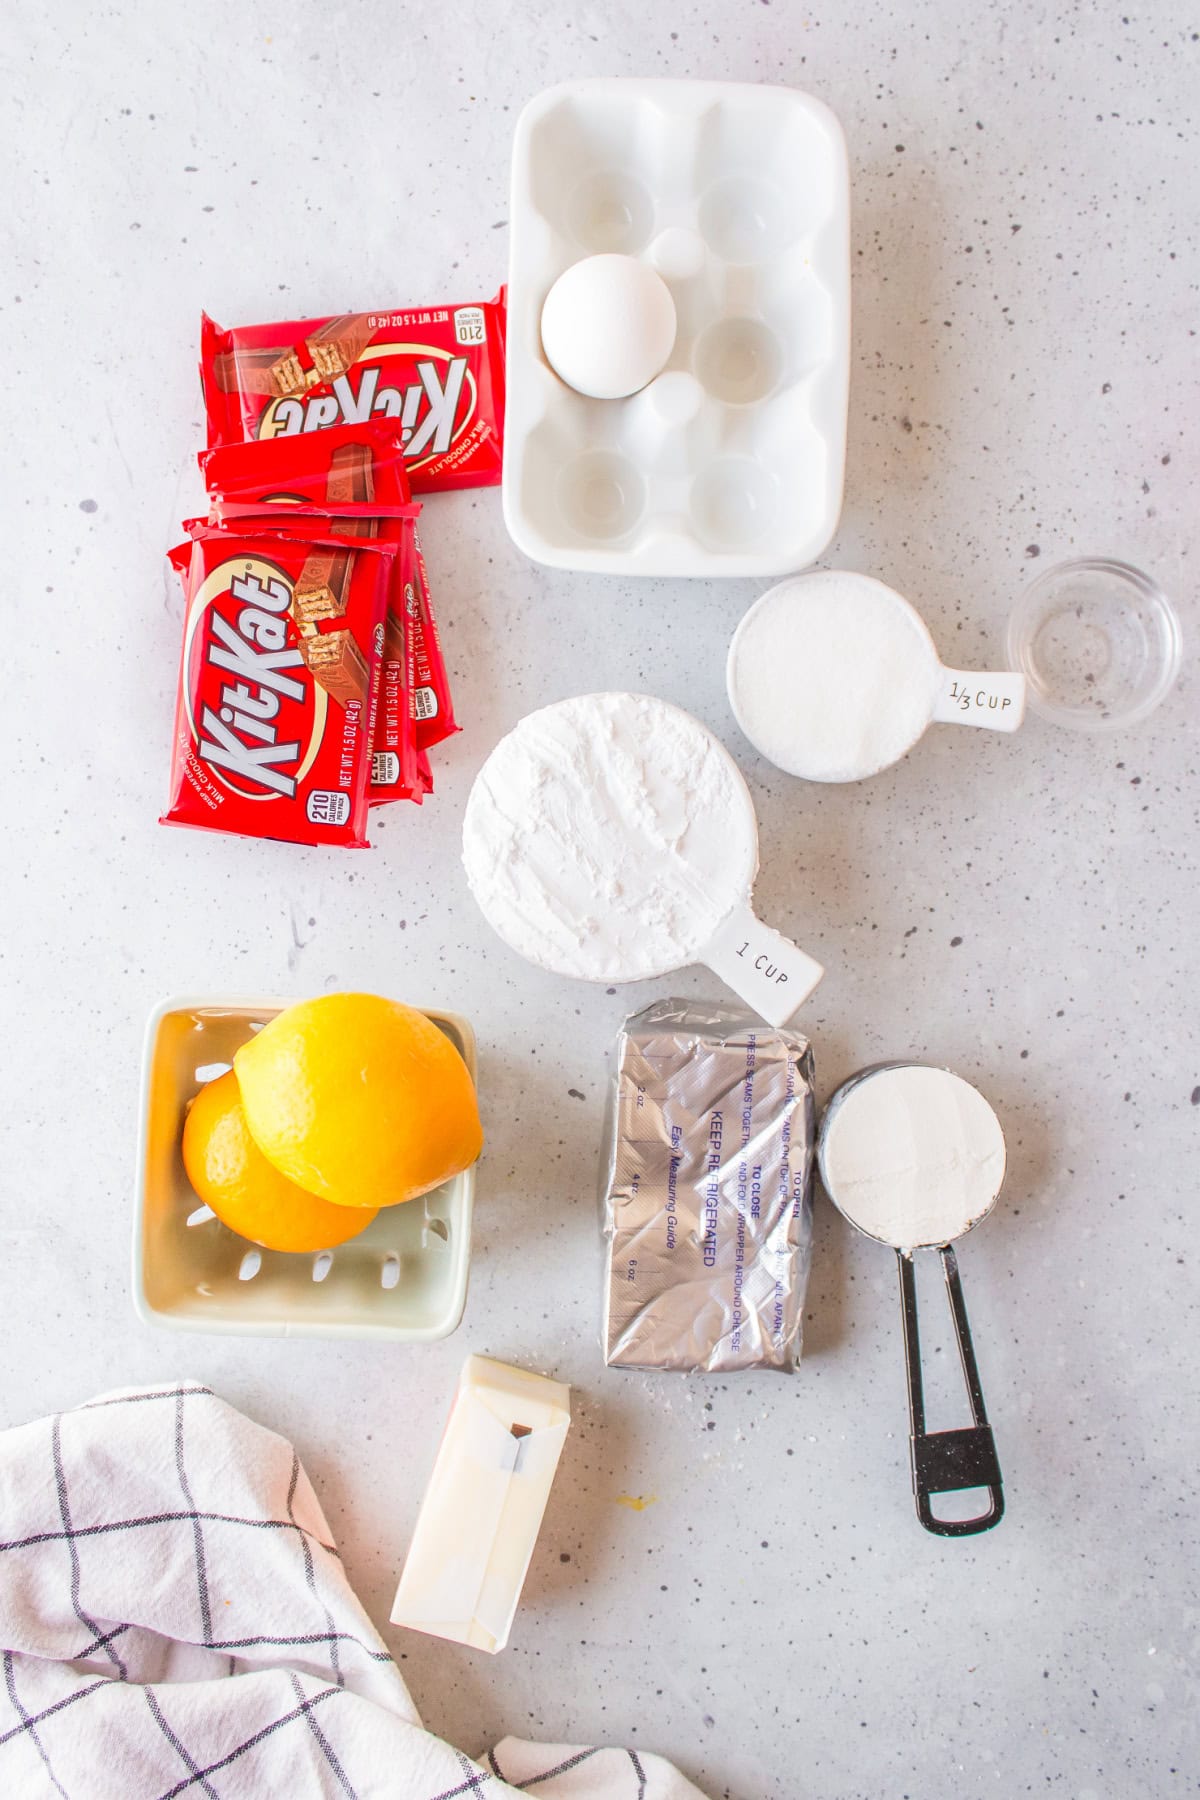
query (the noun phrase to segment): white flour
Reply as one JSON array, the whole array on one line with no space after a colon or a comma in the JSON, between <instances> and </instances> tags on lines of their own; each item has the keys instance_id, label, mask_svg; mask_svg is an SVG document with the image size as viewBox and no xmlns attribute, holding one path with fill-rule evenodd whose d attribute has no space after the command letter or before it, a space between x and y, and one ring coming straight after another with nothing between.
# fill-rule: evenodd
<instances>
[{"instance_id":1,"label":"white flour","mask_svg":"<svg viewBox=\"0 0 1200 1800\"><path fill-rule=\"evenodd\" d=\"M731 644L727 673L730 701L739 725L757 749L779 768L812 781L854 781L878 772L903 756L930 723L941 669L932 641L918 614L902 597L873 578L846 571L824 571L789 580L766 593L745 616Z\"/></svg>"},{"instance_id":2,"label":"white flour","mask_svg":"<svg viewBox=\"0 0 1200 1800\"><path fill-rule=\"evenodd\" d=\"M604 693L568 699L527 716L494 750L475 780L464 819L463 860L472 892L492 926L509 945L548 970L594 980L627 981L658 975L689 963L738 902L749 897L757 867L757 832L752 802L737 767L722 746L701 723L671 704L642 694Z\"/></svg>"},{"instance_id":3,"label":"white flour","mask_svg":"<svg viewBox=\"0 0 1200 1800\"><path fill-rule=\"evenodd\" d=\"M959 1236L990 1209L1004 1180L1006 1153L1000 1125L988 1102L965 1080L942 1069L906 1065L877 1071L852 1084L831 1105L822 1129L819 1164L827 1191L851 1222L873 1237L901 1249L943 1244Z\"/></svg>"}]
</instances>

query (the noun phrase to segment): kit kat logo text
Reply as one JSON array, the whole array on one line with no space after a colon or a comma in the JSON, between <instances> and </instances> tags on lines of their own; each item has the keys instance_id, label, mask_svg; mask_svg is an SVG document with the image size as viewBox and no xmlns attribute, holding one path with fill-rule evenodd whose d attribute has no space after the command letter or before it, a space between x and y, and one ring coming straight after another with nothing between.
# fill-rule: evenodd
<instances>
[{"instance_id":1,"label":"kit kat logo text","mask_svg":"<svg viewBox=\"0 0 1200 1800\"><path fill-rule=\"evenodd\" d=\"M190 723L198 755L228 788L248 799L293 798L323 735L325 694L308 679L301 651L289 638L288 617L293 585L277 568L256 558L221 565L205 582L189 624L189 659L194 710ZM195 629L207 614L207 630Z\"/></svg>"},{"instance_id":2,"label":"kit kat logo text","mask_svg":"<svg viewBox=\"0 0 1200 1800\"><path fill-rule=\"evenodd\" d=\"M292 435L341 424L362 424L374 418L398 419L405 458L412 465L445 454L470 424L475 412L477 391L467 358L421 345L384 344L370 346L353 368L306 398L294 397L272 401L260 418L257 434L262 438ZM412 371L417 379L401 387L383 381L384 363L404 358L404 372Z\"/></svg>"}]
</instances>

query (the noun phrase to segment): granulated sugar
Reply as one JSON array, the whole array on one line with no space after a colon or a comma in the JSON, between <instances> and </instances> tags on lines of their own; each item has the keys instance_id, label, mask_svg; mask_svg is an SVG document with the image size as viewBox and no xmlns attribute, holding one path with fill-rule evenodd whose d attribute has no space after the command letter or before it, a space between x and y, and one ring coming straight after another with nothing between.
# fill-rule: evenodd
<instances>
[{"instance_id":1,"label":"granulated sugar","mask_svg":"<svg viewBox=\"0 0 1200 1800\"><path fill-rule=\"evenodd\" d=\"M846 571L824 571L786 581L762 597L744 618L731 645L728 664L729 697L739 725L758 750L779 768L812 781L851 782L878 772L900 758L922 734L932 716L941 670L935 647L919 615L901 596L873 578Z\"/></svg>"}]
</instances>

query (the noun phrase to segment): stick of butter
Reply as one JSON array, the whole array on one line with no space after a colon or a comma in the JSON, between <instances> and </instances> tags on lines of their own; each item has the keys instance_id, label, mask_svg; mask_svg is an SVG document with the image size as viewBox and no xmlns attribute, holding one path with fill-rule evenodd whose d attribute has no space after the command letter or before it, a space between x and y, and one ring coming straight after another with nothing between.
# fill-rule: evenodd
<instances>
[{"instance_id":1,"label":"stick of butter","mask_svg":"<svg viewBox=\"0 0 1200 1800\"><path fill-rule=\"evenodd\" d=\"M570 1421L568 1385L473 1354L463 1366L454 1403L419 1513L412 1542L391 1613L392 1622L491 1652L505 1648Z\"/></svg>"}]
</instances>

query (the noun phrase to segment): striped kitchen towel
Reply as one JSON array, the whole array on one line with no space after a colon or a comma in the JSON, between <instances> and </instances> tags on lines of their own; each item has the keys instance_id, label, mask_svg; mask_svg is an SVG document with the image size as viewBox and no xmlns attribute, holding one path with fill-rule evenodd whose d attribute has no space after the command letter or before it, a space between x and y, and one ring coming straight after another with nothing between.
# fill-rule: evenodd
<instances>
[{"instance_id":1,"label":"striped kitchen towel","mask_svg":"<svg viewBox=\"0 0 1200 1800\"><path fill-rule=\"evenodd\" d=\"M537 1746L509 1739L479 1763L425 1731L394 1662L349 1585L318 1501L291 1445L248 1419L197 1382L114 1392L49 1419L0 1432L0 1633L4 1685L0 1698L0 1793L16 1800L176 1800L305 1800L311 1795L401 1800L493 1800L520 1792L554 1800L702 1800L693 1786L660 1759L625 1750Z\"/></svg>"}]
</instances>

